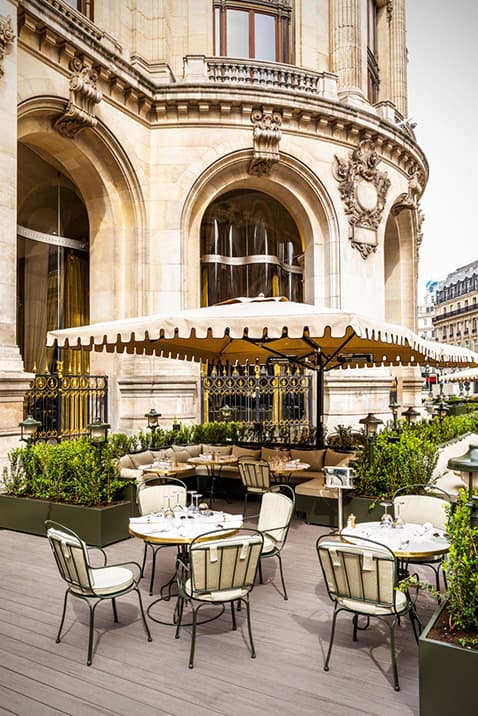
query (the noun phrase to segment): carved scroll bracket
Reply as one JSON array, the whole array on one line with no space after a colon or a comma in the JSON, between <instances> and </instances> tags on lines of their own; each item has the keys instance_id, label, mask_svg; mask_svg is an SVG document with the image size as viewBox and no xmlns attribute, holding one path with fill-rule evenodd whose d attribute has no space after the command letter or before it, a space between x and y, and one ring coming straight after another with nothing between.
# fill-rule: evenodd
<instances>
[{"instance_id":1,"label":"carved scroll bracket","mask_svg":"<svg viewBox=\"0 0 478 716\"><path fill-rule=\"evenodd\" d=\"M97 72L79 57L75 57L69 62L72 73L69 84L70 92L69 101L64 111L54 122L54 128L64 136L73 139L79 131L87 127L96 127L97 119L94 114L94 108L102 99L102 93L96 89Z\"/></svg>"},{"instance_id":2,"label":"carved scroll bracket","mask_svg":"<svg viewBox=\"0 0 478 716\"><path fill-rule=\"evenodd\" d=\"M11 18L0 17L0 78L4 76L3 61L5 56L13 43L15 36Z\"/></svg>"},{"instance_id":3,"label":"carved scroll bracket","mask_svg":"<svg viewBox=\"0 0 478 716\"><path fill-rule=\"evenodd\" d=\"M349 159L341 159L336 155L332 169L334 177L338 182L340 195L345 207L345 213L348 217L350 228L350 238L353 248L357 249L364 259L377 250L377 231L382 218L387 193L391 183L386 173L378 170L377 166L380 160L376 152L374 143L369 140L364 140L349 155Z\"/></svg>"},{"instance_id":4,"label":"carved scroll bracket","mask_svg":"<svg viewBox=\"0 0 478 716\"><path fill-rule=\"evenodd\" d=\"M261 176L270 174L274 163L278 162L280 157L279 152L279 147L281 136L280 127L282 122L282 118L279 112L268 112L258 109L252 111L251 116L251 121L254 126L253 131L253 157L249 164L248 173Z\"/></svg>"}]
</instances>

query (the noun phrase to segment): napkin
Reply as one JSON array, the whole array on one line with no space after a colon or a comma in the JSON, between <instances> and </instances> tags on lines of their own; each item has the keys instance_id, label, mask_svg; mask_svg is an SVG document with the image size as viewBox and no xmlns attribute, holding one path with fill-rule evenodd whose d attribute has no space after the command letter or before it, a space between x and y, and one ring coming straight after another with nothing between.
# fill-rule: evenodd
<instances>
[{"instance_id":1,"label":"napkin","mask_svg":"<svg viewBox=\"0 0 478 716\"><path fill-rule=\"evenodd\" d=\"M131 525L139 524L137 525L146 524L154 524L163 523L164 518L153 514L145 515L138 517L130 517L129 521Z\"/></svg>"}]
</instances>

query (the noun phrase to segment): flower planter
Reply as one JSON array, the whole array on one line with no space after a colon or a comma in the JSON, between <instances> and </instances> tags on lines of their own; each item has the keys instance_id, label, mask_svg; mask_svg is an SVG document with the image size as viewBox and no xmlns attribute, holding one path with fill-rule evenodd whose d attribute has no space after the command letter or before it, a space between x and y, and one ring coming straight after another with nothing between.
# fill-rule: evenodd
<instances>
[{"instance_id":1,"label":"flower planter","mask_svg":"<svg viewBox=\"0 0 478 716\"><path fill-rule=\"evenodd\" d=\"M458 713L462 716L473 716L477 713L476 694L476 682L478 670L478 651L447 643L429 638L429 633L438 619L446 605L445 601L434 613L419 638L419 684L420 716L448 716L453 713Z\"/></svg>"},{"instance_id":2,"label":"flower planter","mask_svg":"<svg viewBox=\"0 0 478 716\"><path fill-rule=\"evenodd\" d=\"M102 547L129 537L128 529L129 517L135 514L135 505L130 501L123 501L111 505L96 507L90 507L60 503L24 497L2 494L0 498L0 528L45 536L45 520L50 519L58 522L78 533L88 544Z\"/></svg>"},{"instance_id":3,"label":"flower planter","mask_svg":"<svg viewBox=\"0 0 478 716\"><path fill-rule=\"evenodd\" d=\"M322 496L302 495L298 494L296 497L296 511L305 513L305 519L307 523L317 525L328 526L333 528L338 526L338 502L336 498L320 497ZM343 497L343 503L344 521L351 514L355 515L357 522L365 522L378 520L383 513L383 509L375 499L357 496L353 493L344 492Z\"/></svg>"}]
</instances>

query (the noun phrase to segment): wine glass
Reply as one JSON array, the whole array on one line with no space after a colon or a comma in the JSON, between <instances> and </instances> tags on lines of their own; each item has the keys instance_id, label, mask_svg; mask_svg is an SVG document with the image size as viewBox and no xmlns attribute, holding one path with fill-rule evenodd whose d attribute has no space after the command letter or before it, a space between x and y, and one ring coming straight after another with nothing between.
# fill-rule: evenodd
<instances>
[{"instance_id":1,"label":"wine glass","mask_svg":"<svg viewBox=\"0 0 478 716\"><path fill-rule=\"evenodd\" d=\"M393 519L392 515L388 513L388 508L392 506L392 503L388 501L384 501L379 503L384 508L384 512L380 520L380 525L387 528L391 527L393 523Z\"/></svg>"},{"instance_id":2,"label":"wine glass","mask_svg":"<svg viewBox=\"0 0 478 716\"><path fill-rule=\"evenodd\" d=\"M174 512L172 508L171 507L171 498L168 494L165 498L167 503L167 507L164 511L164 517L168 520L174 519Z\"/></svg>"},{"instance_id":3,"label":"wine glass","mask_svg":"<svg viewBox=\"0 0 478 716\"><path fill-rule=\"evenodd\" d=\"M393 504L394 508L394 516L395 518L393 523L393 527L398 528L403 528L405 523L403 519L400 514L400 506L405 503L396 500Z\"/></svg>"},{"instance_id":4,"label":"wine glass","mask_svg":"<svg viewBox=\"0 0 478 716\"><path fill-rule=\"evenodd\" d=\"M194 512L198 513L198 508L199 500L202 496L202 494L198 492L195 492L193 496L194 503Z\"/></svg>"},{"instance_id":5,"label":"wine glass","mask_svg":"<svg viewBox=\"0 0 478 716\"><path fill-rule=\"evenodd\" d=\"M190 497L190 500L188 509L191 511L193 511L194 499L194 495L198 492L195 490L188 490L187 493Z\"/></svg>"}]
</instances>

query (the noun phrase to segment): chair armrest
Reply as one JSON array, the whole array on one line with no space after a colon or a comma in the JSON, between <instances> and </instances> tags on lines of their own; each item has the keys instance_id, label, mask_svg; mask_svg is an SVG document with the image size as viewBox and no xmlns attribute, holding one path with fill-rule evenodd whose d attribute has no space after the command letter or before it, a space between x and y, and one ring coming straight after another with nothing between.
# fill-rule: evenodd
<instances>
[{"instance_id":1,"label":"chair armrest","mask_svg":"<svg viewBox=\"0 0 478 716\"><path fill-rule=\"evenodd\" d=\"M87 546L87 549L88 553L91 551L95 550L101 552L103 559L103 565L100 566L103 567L107 566L107 554L104 549L98 546ZM95 568L91 564L92 568Z\"/></svg>"}]
</instances>

